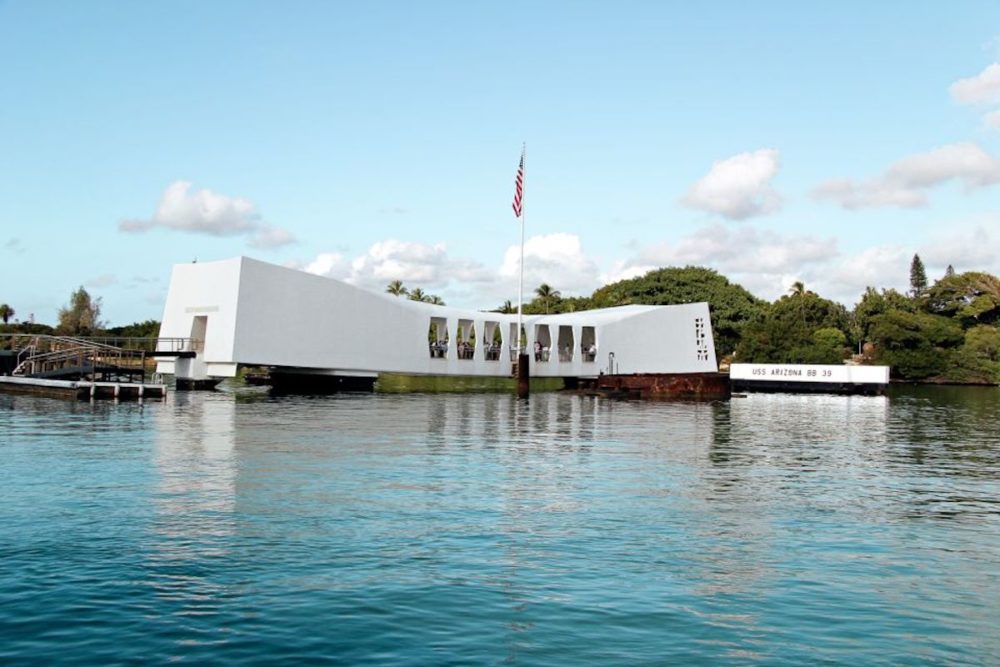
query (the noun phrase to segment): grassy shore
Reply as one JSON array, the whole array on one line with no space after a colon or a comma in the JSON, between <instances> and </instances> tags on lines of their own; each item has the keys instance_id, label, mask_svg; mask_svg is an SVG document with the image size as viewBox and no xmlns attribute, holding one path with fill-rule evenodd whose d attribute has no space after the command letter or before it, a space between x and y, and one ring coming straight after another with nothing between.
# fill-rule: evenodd
<instances>
[{"instance_id":1,"label":"grassy shore","mask_svg":"<svg viewBox=\"0 0 1000 667\"><path fill-rule=\"evenodd\" d=\"M517 387L515 378L499 377L452 376L422 376L395 374L381 374L376 383L374 391L384 393L410 393L414 392L437 393L513 393ZM530 383L530 391L535 392L557 391L563 389L564 384L562 378L531 378Z\"/></svg>"}]
</instances>

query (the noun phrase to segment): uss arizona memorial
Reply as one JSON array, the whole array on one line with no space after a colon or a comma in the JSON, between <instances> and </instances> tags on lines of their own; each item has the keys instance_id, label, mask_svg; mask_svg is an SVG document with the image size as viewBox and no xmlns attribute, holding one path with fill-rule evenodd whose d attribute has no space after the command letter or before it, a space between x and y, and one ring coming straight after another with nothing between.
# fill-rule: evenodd
<instances>
[{"instance_id":1,"label":"uss arizona memorial","mask_svg":"<svg viewBox=\"0 0 1000 667\"><path fill-rule=\"evenodd\" d=\"M218 261L174 265L159 334L165 338L191 338L197 355L158 363L158 372L175 374L178 379L201 381L234 377L240 365L269 367L288 376L374 379L379 373L510 377L517 347L517 316L428 304L366 290L335 280L243 257ZM532 377L592 378L604 373L704 373L718 370L707 303L665 306L634 305L553 315L525 315L522 319L522 340L530 356L529 371Z\"/></svg>"}]
</instances>

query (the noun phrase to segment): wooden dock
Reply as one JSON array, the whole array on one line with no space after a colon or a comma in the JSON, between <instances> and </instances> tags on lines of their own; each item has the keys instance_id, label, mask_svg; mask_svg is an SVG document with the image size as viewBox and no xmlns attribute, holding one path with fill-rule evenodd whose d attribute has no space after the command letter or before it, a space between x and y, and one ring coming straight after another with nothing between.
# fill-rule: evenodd
<instances>
[{"instance_id":1,"label":"wooden dock","mask_svg":"<svg viewBox=\"0 0 1000 667\"><path fill-rule=\"evenodd\" d=\"M152 399L161 400L166 397L167 387L163 384L155 384L120 382L97 382L85 380L53 380L40 378L9 376L0 376L0 392L32 395L75 400L105 399L110 400L139 400Z\"/></svg>"}]
</instances>

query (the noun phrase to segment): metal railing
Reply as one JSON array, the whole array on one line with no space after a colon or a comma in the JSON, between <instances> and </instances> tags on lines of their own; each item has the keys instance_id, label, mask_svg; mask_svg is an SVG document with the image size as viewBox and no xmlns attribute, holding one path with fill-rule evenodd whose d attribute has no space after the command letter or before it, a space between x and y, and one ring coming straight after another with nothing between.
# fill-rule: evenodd
<instances>
[{"instance_id":1,"label":"metal railing","mask_svg":"<svg viewBox=\"0 0 1000 667\"><path fill-rule=\"evenodd\" d=\"M78 336L64 336L44 334L15 334L0 334L0 349L21 349L27 343L50 341L59 343L74 342L83 345L89 345L97 347L143 351L150 353L158 351L169 352L182 352L186 351L199 352L203 349L204 340L192 338L172 337L121 337L99 336L90 337Z\"/></svg>"},{"instance_id":2,"label":"metal railing","mask_svg":"<svg viewBox=\"0 0 1000 667\"><path fill-rule=\"evenodd\" d=\"M145 376L148 359L155 357L157 352L173 353L186 352L197 353L203 349L203 341L189 338L88 337L61 336L42 334L0 334L0 348L17 352L15 365L12 374L21 376L68 375L96 379L99 374L105 377Z\"/></svg>"}]
</instances>

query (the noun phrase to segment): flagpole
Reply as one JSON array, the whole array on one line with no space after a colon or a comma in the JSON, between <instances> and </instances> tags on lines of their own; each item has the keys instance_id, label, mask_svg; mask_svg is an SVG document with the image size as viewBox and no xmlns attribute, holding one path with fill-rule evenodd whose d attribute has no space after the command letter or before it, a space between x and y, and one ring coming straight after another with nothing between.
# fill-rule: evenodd
<instances>
[{"instance_id":1,"label":"flagpole","mask_svg":"<svg viewBox=\"0 0 1000 667\"><path fill-rule=\"evenodd\" d=\"M522 313L523 291L524 259L524 235L525 233L523 184L522 189L520 205L520 249L519 272L518 311L517 330L517 346L519 357L524 350L522 347ZM522 148L522 164L525 157L526 147L526 142ZM523 183L523 170L522 168L522 185Z\"/></svg>"},{"instance_id":2,"label":"flagpole","mask_svg":"<svg viewBox=\"0 0 1000 667\"><path fill-rule=\"evenodd\" d=\"M519 398L527 398L529 394L530 381L529 374L529 357L521 343L522 337L522 314L524 267L524 248L525 228L523 204L524 169L526 142L522 144L522 153L515 182L515 193L513 205L514 211L520 220L520 250L517 319L517 329L516 333L517 341L516 349L518 350L516 369L517 369L517 394Z\"/></svg>"}]
</instances>

